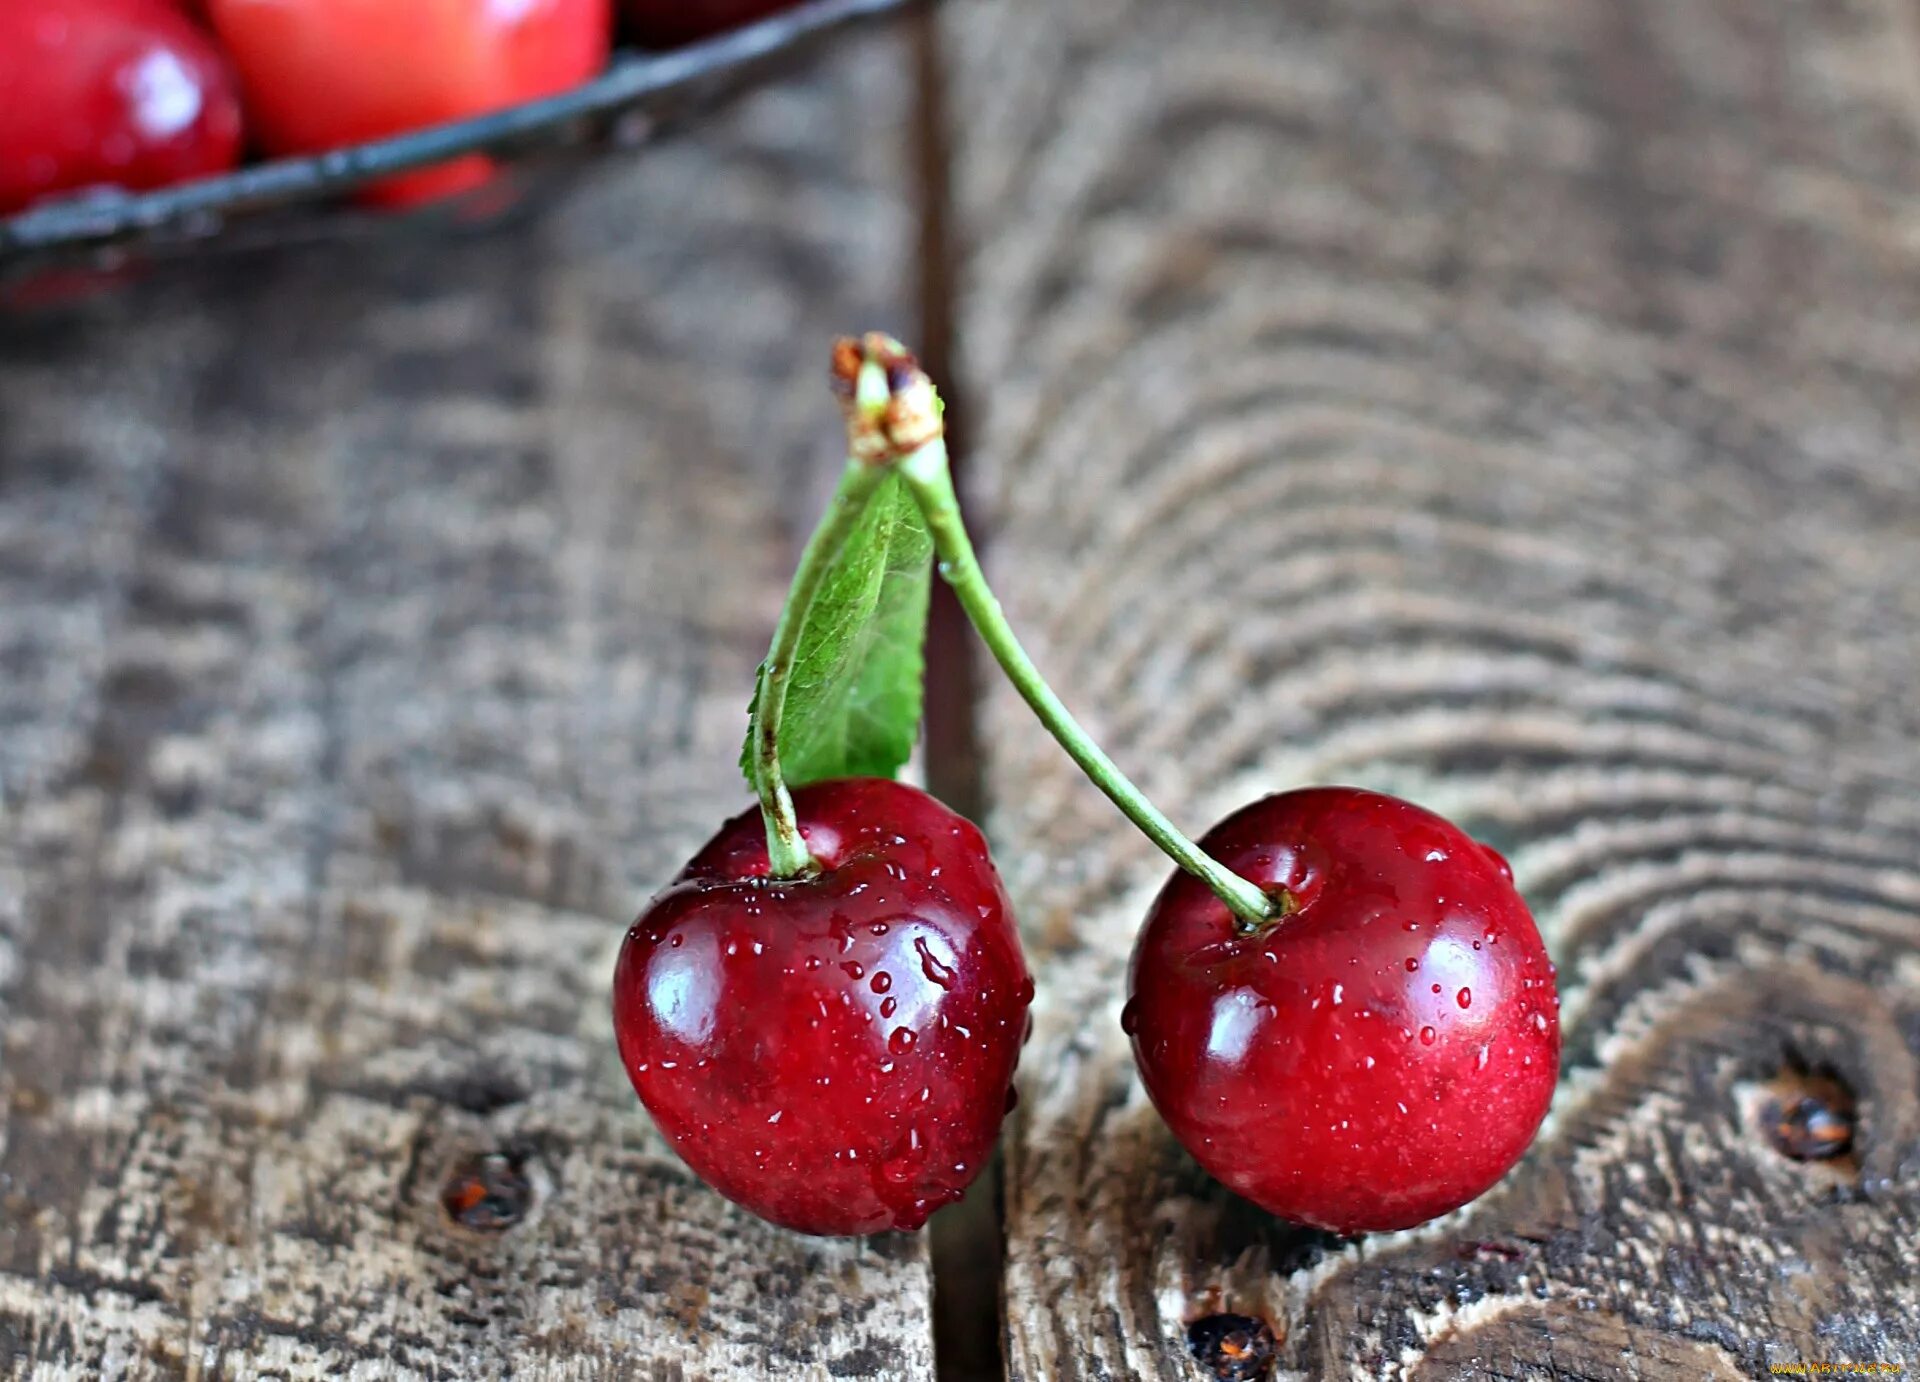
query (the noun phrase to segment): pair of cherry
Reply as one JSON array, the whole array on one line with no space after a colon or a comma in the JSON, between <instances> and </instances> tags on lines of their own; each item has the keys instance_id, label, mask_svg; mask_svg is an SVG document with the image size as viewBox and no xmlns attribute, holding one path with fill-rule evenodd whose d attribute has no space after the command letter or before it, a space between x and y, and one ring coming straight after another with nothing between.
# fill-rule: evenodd
<instances>
[{"instance_id":1,"label":"pair of cherry","mask_svg":"<svg viewBox=\"0 0 1920 1382\"><path fill-rule=\"evenodd\" d=\"M1560 1053L1554 970L1505 860L1440 817L1394 797L1348 787L1307 788L1253 802L1192 845L1157 813L1086 738L1026 661L979 574L943 469L925 466L927 417L910 409L915 454L904 466L927 515L945 574L1001 665L1066 748L1139 826L1182 865L1152 904L1134 950L1121 1018L1148 1094L1178 1139L1225 1185L1285 1219L1343 1233L1409 1227L1465 1204L1498 1181L1528 1146L1550 1102ZM618 958L613 999L618 1047L636 1091L675 1150L710 1185L766 1219L807 1233L845 1235L918 1228L935 1209L958 1198L987 1161L1007 1110L1034 992L1008 899L978 829L921 791L887 778L823 780L788 796L776 773L762 809L729 821L631 927ZM892 342L870 337L896 398L917 381Z\"/></svg>"}]
</instances>

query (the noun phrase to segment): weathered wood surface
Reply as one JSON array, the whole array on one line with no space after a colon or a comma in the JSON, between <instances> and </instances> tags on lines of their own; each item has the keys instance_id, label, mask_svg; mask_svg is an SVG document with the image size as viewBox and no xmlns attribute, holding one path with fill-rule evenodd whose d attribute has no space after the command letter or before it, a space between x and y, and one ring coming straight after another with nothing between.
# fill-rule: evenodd
<instances>
[{"instance_id":1,"label":"weathered wood surface","mask_svg":"<svg viewBox=\"0 0 1920 1382\"><path fill-rule=\"evenodd\" d=\"M605 989L623 921L745 794L732 774L745 698L807 517L839 468L820 352L832 332L878 320L902 330L911 234L904 146L865 133L903 117L909 98L898 32L873 36L598 183L532 226L480 237L254 257L213 278L152 284L70 315L0 329L0 1376L41 1378L928 1377L932 1351L925 1239L819 1243L767 1228L699 1186L648 1127L614 1057ZM532 1207L500 1232L456 1227L440 1200L464 1158L495 1152L520 1167ZM517 1185L473 1216L513 1219Z\"/></svg>"},{"instance_id":2,"label":"weathered wood surface","mask_svg":"<svg viewBox=\"0 0 1920 1382\"><path fill-rule=\"evenodd\" d=\"M1346 1243L1288 1230L1213 1186L1165 1133L1137 1086L1117 1019L1130 936L1165 869L1002 692L986 708L991 833L1038 953L1041 997L1006 1165L1008 1360L1016 1378L1191 1378L1185 1323L1214 1309L1264 1314L1279 1333L1283 1377L1739 1377L1798 1360L1920 1362L1920 135L1915 10L1899 3L1724 0L982 1L942 11L959 146L954 203L967 256L957 314L977 495L1000 521L990 565L1042 668L1161 802L1195 828L1263 792L1310 781L1352 781L1409 794L1459 818L1510 855L1562 968L1567 1071L1550 1123L1521 1169L1479 1204L1425 1230ZM1831 1068L1859 1099L1855 1155L1819 1165L1781 1157L1754 1126L1762 1087L1798 1062Z\"/></svg>"},{"instance_id":3,"label":"weathered wood surface","mask_svg":"<svg viewBox=\"0 0 1920 1382\"><path fill-rule=\"evenodd\" d=\"M1492 1196L1433 1228L1349 1244L1287 1230L1209 1184L1145 1106L1116 1023L1125 950L1162 867L1002 694L983 707L992 826L1044 980L1006 1175L1007 1355L1015 1377L1192 1377L1184 1327L1214 1309L1264 1315L1288 1376L1746 1376L1794 1360L1920 1360L1920 99L1920 22L1903 0L1362 0L1358 3L953 0L938 22L956 140L960 382L998 579L1042 663L1130 769L1195 826L1274 786L1341 778L1414 794L1509 852L1563 968L1569 1073L1541 1144ZM930 1376L929 1269L923 1239L817 1244L763 1228L698 1187L645 1125L613 1059L603 989L621 920L739 796L726 767L796 537L836 464L813 352L831 331L906 320L915 232L904 144L873 136L910 108L899 35L877 35L512 233L249 259L213 281L163 281L56 320L0 326L0 1374L42 1377ZM1818 1164L1780 1155L1761 1110L1801 1066L1837 1076L1858 1103L1854 1154ZM521 1174L473 1216L526 1214L497 1233L454 1226L441 1202L451 1172L489 1152Z\"/></svg>"}]
</instances>

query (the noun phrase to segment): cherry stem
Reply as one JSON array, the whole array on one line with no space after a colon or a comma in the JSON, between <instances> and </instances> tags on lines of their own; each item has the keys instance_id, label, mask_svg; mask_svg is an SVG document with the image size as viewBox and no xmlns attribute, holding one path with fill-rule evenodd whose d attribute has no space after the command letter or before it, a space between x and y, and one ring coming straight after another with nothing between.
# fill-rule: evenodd
<instances>
[{"instance_id":1,"label":"cherry stem","mask_svg":"<svg viewBox=\"0 0 1920 1382\"><path fill-rule=\"evenodd\" d=\"M1276 901L1255 884L1230 871L1176 828L1117 767L1084 730L1044 680L1014 634L983 573L963 521L943 435L933 437L896 463L927 523L940 561L939 568L976 630L1020 694L1064 750L1132 822L1182 868L1207 885L1247 928L1265 928L1288 910L1284 900Z\"/></svg>"},{"instance_id":2,"label":"cherry stem","mask_svg":"<svg viewBox=\"0 0 1920 1382\"><path fill-rule=\"evenodd\" d=\"M818 589L888 470L854 457L848 462L826 512L804 548L766 659L758 671L752 726L754 783L766 830L771 876L785 878L813 872L815 865L802 836L778 758L778 740L794 663L806 621Z\"/></svg>"}]
</instances>

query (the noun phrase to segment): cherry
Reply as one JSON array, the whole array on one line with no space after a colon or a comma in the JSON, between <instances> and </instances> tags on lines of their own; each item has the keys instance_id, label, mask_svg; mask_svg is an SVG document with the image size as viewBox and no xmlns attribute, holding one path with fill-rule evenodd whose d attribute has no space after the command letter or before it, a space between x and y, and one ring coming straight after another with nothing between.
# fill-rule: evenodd
<instances>
[{"instance_id":1,"label":"cherry","mask_svg":"<svg viewBox=\"0 0 1920 1382\"><path fill-rule=\"evenodd\" d=\"M694 41L750 22L795 4L798 0L625 0L624 7L634 37L649 47L670 47Z\"/></svg>"},{"instance_id":2,"label":"cherry","mask_svg":"<svg viewBox=\"0 0 1920 1382\"><path fill-rule=\"evenodd\" d=\"M1448 822L1403 800L1353 788L1321 787L1273 795L1226 818L1202 840L1202 847L1236 873L1289 900L1293 911L1264 925L1248 925L1190 874L1177 873L1156 899L1134 949L1124 1019L1146 1090L1173 1132L1209 1172L1233 1190L1282 1218L1341 1233L1405 1228L1452 1210L1490 1188L1522 1155L1547 1111L1558 1069L1559 1035L1554 970L1504 860Z\"/></svg>"},{"instance_id":3,"label":"cherry","mask_svg":"<svg viewBox=\"0 0 1920 1382\"><path fill-rule=\"evenodd\" d=\"M978 829L924 793L888 779L849 779L812 785L793 793L799 828L819 871L794 879L771 879L763 818L752 810L728 822L631 926L619 955L612 992L620 1054L637 1093L674 1149L706 1183L765 1219L803 1232L833 1236L918 1228L934 1209L959 1198L986 1162L1010 1099L1032 989L1006 896Z\"/></svg>"},{"instance_id":4,"label":"cherry","mask_svg":"<svg viewBox=\"0 0 1920 1382\"><path fill-rule=\"evenodd\" d=\"M189 19L158 0L7 0L0 4L0 212L13 211L52 195L100 185L145 190L230 169L237 163L242 136L236 81L210 39Z\"/></svg>"},{"instance_id":5,"label":"cherry","mask_svg":"<svg viewBox=\"0 0 1920 1382\"><path fill-rule=\"evenodd\" d=\"M602 70L611 46L611 0L238 0L207 0L208 14L240 73L256 140L272 155L322 152L496 110L571 89ZM471 190L488 182L495 169L490 157L474 155L377 182L360 195L378 206L405 207Z\"/></svg>"}]
</instances>

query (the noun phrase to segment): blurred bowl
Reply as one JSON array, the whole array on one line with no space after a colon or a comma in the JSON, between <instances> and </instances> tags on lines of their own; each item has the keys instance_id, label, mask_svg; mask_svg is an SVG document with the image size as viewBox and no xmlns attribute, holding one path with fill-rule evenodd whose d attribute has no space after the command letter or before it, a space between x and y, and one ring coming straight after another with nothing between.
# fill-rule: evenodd
<instances>
[{"instance_id":1,"label":"blurred bowl","mask_svg":"<svg viewBox=\"0 0 1920 1382\"><path fill-rule=\"evenodd\" d=\"M509 174L541 180L569 164L645 142L677 113L765 74L774 59L840 26L905 9L913 0L811 0L757 22L667 53L619 52L603 75L566 93L480 116L317 155L258 162L233 173L137 194L99 190L47 202L0 221L0 287L29 281L63 283L78 273L93 282L107 281L137 261L366 233L396 221L450 224L494 217L528 188L494 184L416 212L378 212L355 206L347 195L379 179L477 153L492 155Z\"/></svg>"}]
</instances>

